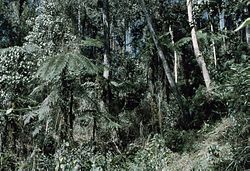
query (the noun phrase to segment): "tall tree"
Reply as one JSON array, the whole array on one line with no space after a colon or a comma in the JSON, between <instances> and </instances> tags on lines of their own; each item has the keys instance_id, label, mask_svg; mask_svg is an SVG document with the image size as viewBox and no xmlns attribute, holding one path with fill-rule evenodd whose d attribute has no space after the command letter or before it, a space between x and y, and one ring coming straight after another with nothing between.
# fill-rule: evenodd
<instances>
[{"instance_id":1,"label":"tall tree","mask_svg":"<svg viewBox=\"0 0 250 171\"><path fill-rule=\"evenodd\" d=\"M196 30L193 17L192 0L187 0L188 18L189 23L191 28L191 34L193 46L196 59L200 68L201 68L203 76L207 90L210 91L210 85L211 81L208 70L206 66L206 64L203 56L199 48L198 40L197 39Z\"/></svg>"},{"instance_id":2,"label":"tall tree","mask_svg":"<svg viewBox=\"0 0 250 171\"><path fill-rule=\"evenodd\" d=\"M111 55L110 42L110 19L109 4L109 0L103 0L98 2L101 7L102 17L103 22L104 44L104 50L103 63L104 67L103 76L105 80L103 90L103 100L106 105L109 113L110 111L111 92L110 83L109 85L110 75L110 59Z\"/></svg>"},{"instance_id":3,"label":"tall tree","mask_svg":"<svg viewBox=\"0 0 250 171\"><path fill-rule=\"evenodd\" d=\"M182 113L185 115L187 114L187 111L185 110L181 94L180 93L172 75L172 73L170 69L170 67L168 63L158 40L157 36L153 27L151 18L148 13L144 0L140 0L142 8L143 11L145 16L150 33L155 45L155 46L157 50L158 55L160 58L163 66L164 72L167 78L169 84L173 92L178 103L180 108L181 108Z\"/></svg>"},{"instance_id":4,"label":"tall tree","mask_svg":"<svg viewBox=\"0 0 250 171\"><path fill-rule=\"evenodd\" d=\"M178 78L178 59L177 52L174 48L174 71L175 81L177 84ZM172 45L175 46L174 37L174 36L171 25L169 27L169 32L171 37Z\"/></svg>"},{"instance_id":5,"label":"tall tree","mask_svg":"<svg viewBox=\"0 0 250 171\"><path fill-rule=\"evenodd\" d=\"M109 8L109 1L107 0L102 0L102 16L103 20L104 34L104 61L103 59L104 69L103 76L105 79L109 79L109 73L110 75L109 70L110 64L109 66L110 52L110 25Z\"/></svg>"},{"instance_id":6,"label":"tall tree","mask_svg":"<svg viewBox=\"0 0 250 171\"><path fill-rule=\"evenodd\" d=\"M246 27L246 39L248 44L250 45L250 26L248 24Z\"/></svg>"}]
</instances>

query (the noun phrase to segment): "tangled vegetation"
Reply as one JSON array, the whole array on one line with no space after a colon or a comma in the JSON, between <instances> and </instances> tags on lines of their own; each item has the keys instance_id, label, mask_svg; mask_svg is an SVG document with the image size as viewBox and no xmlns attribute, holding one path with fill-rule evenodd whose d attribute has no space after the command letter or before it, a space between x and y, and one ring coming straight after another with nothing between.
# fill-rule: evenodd
<instances>
[{"instance_id":1,"label":"tangled vegetation","mask_svg":"<svg viewBox=\"0 0 250 171\"><path fill-rule=\"evenodd\" d=\"M0 171L48 170L63 171L73 170L108 171L138 170L147 171L209 171L242 171L250 169L250 113L249 109L250 75L249 59L250 55L250 3L246 0L231 1L221 0L140 0L136 1L100 0L38 0L34 1L14 0L0 0Z\"/></svg>"}]
</instances>

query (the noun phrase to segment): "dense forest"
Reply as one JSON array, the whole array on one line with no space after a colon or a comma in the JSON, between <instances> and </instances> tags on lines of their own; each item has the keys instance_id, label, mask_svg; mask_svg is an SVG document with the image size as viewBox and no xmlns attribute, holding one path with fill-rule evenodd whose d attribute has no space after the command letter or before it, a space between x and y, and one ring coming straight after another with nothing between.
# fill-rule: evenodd
<instances>
[{"instance_id":1,"label":"dense forest","mask_svg":"<svg viewBox=\"0 0 250 171\"><path fill-rule=\"evenodd\" d=\"M81 171L206 171L244 171L250 168L250 107L249 102L250 94L250 0L245 0L0 0L0 171Z\"/></svg>"}]
</instances>

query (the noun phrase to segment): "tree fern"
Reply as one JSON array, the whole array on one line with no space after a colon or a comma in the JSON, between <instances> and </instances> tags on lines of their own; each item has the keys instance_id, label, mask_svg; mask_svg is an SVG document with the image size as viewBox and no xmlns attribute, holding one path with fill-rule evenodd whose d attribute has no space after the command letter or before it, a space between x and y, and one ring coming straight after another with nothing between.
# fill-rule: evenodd
<instances>
[{"instance_id":1,"label":"tree fern","mask_svg":"<svg viewBox=\"0 0 250 171\"><path fill-rule=\"evenodd\" d=\"M52 66L53 68L56 61L56 58L57 56L53 57L52 57L46 61L44 63L39 69L36 74L36 76L38 76L43 79L46 80L46 79L50 80L49 74L51 74Z\"/></svg>"},{"instance_id":2,"label":"tree fern","mask_svg":"<svg viewBox=\"0 0 250 171\"><path fill-rule=\"evenodd\" d=\"M185 45L191 42L191 37L184 37L182 38L175 43L176 47L180 48Z\"/></svg>"},{"instance_id":3,"label":"tree fern","mask_svg":"<svg viewBox=\"0 0 250 171\"><path fill-rule=\"evenodd\" d=\"M63 54L59 54L49 58L45 63L41 66L36 75L42 79L46 81L52 80L54 79L58 79L64 68L67 67L69 74L74 75L78 75L81 73L94 74L98 72L98 70L97 66L93 64L91 60L77 52L68 52L70 53Z\"/></svg>"},{"instance_id":4,"label":"tree fern","mask_svg":"<svg viewBox=\"0 0 250 171\"><path fill-rule=\"evenodd\" d=\"M82 41L82 43L83 46L91 47L95 47L99 48L103 47L103 44L100 40L96 39L88 38Z\"/></svg>"},{"instance_id":5,"label":"tree fern","mask_svg":"<svg viewBox=\"0 0 250 171\"><path fill-rule=\"evenodd\" d=\"M93 63L90 59L76 52L72 52L74 53L69 53L67 54L68 58L68 69L70 73L71 74L75 74L79 75L81 72L89 74L94 74L98 72L98 67L94 64Z\"/></svg>"},{"instance_id":6,"label":"tree fern","mask_svg":"<svg viewBox=\"0 0 250 171\"><path fill-rule=\"evenodd\" d=\"M209 34L205 32L202 31L202 30L198 30L200 31L197 31L197 38L205 44L207 45L209 44L209 40L212 39L216 41L220 41L224 38L226 38L226 36L219 33L214 34L214 33ZM186 45L186 44L190 43L192 39L190 38L192 37L184 37L182 38L175 43L175 44L177 48L181 48L181 47Z\"/></svg>"},{"instance_id":7,"label":"tree fern","mask_svg":"<svg viewBox=\"0 0 250 171\"><path fill-rule=\"evenodd\" d=\"M59 96L57 91L52 91L43 101L38 109L34 110L33 110L29 112L25 115L23 116L24 124L26 124L30 123L31 119L37 117L39 122L43 121L45 118L46 117L52 112L53 108L50 107L54 105L58 102Z\"/></svg>"}]
</instances>

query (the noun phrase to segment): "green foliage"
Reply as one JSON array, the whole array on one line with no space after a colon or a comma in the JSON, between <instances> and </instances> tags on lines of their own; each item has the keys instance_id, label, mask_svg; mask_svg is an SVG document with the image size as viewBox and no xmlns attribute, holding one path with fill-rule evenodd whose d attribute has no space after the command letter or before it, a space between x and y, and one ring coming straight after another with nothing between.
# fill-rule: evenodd
<instances>
[{"instance_id":1,"label":"green foliage","mask_svg":"<svg viewBox=\"0 0 250 171\"><path fill-rule=\"evenodd\" d=\"M94 171L105 170L167 170L171 171L188 170L244 170L249 168L249 99L250 72L249 63L249 47L243 38L231 31L240 21L244 21L235 31L239 30L248 24L247 0L224 2L214 1L194 2L194 17L198 30L197 34L200 48L205 57L212 80L211 93L206 91L203 84L203 79L194 57L190 34L190 27L187 21L185 1L149 1L147 5L154 26L171 71L174 71L175 64L173 51L177 51L178 88L185 101L186 109L190 115L186 122L179 122L183 117L175 101L153 42L149 35L138 1L109 1L109 16L103 16L102 1L45 0L41 4L25 4L19 9L20 1L0 1L0 22L1 46L8 48L0 49L0 131L0 157L0 170L90 170ZM105 50L103 17L109 17L109 41L111 53L108 57L110 79L103 78L103 58ZM222 12L225 13L227 30L219 31ZM214 41L217 58L217 66L212 65L213 45ZM174 45L168 32L170 24L173 30ZM211 32L210 21L214 27L214 33ZM18 11L22 10L22 16Z\"/></svg>"},{"instance_id":2,"label":"green foliage","mask_svg":"<svg viewBox=\"0 0 250 171\"><path fill-rule=\"evenodd\" d=\"M4 7L4 1L2 0L0 2L0 11L3 11Z\"/></svg>"},{"instance_id":3,"label":"green foliage","mask_svg":"<svg viewBox=\"0 0 250 171\"><path fill-rule=\"evenodd\" d=\"M0 69L1 79L0 81L1 85L7 84L7 86L20 83L23 82L29 83L31 81L32 77L32 72L36 69L36 65L35 56L32 56L25 48L19 47L14 47L6 49L5 49L1 51L0 58L0 64L1 62Z\"/></svg>"},{"instance_id":4,"label":"green foliage","mask_svg":"<svg viewBox=\"0 0 250 171\"><path fill-rule=\"evenodd\" d=\"M21 91L26 91L30 87L25 85L30 84L34 79L35 74L34 76L35 71L38 67L37 66L37 58L35 54L31 51L30 52L30 48L27 44L27 46L21 47L12 47L4 49L1 50L0 55L0 76L1 74L0 83L0 99L3 101L7 100L11 95L12 99L14 97Z\"/></svg>"},{"instance_id":5,"label":"green foliage","mask_svg":"<svg viewBox=\"0 0 250 171\"><path fill-rule=\"evenodd\" d=\"M187 152L193 150L193 144L196 139L197 139L196 134L194 131L182 131L176 130L172 128L173 129L165 130L164 135L164 137L169 137L165 140L166 142L166 146L170 149L175 152Z\"/></svg>"},{"instance_id":6,"label":"green foliage","mask_svg":"<svg viewBox=\"0 0 250 171\"><path fill-rule=\"evenodd\" d=\"M90 47L95 47L99 48L103 47L103 43L99 40L97 39L87 38L87 39L82 41L83 46Z\"/></svg>"},{"instance_id":7,"label":"green foliage","mask_svg":"<svg viewBox=\"0 0 250 171\"><path fill-rule=\"evenodd\" d=\"M44 63L37 72L37 76L38 76L42 79L48 81L52 81L53 79L58 80L64 69L67 68L68 71L70 75L78 76L81 74L95 74L98 72L98 68L86 57L76 52L69 52L71 53L61 54L51 57L46 61Z\"/></svg>"},{"instance_id":8,"label":"green foliage","mask_svg":"<svg viewBox=\"0 0 250 171\"><path fill-rule=\"evenodd\" d=\"M16 155L11 153L12 152L7 152L5 153L0 153L0 161L1 159L0 167L2 170L15 169L16 167L16 165L15 165L17 161L18 160Z\"/></svg>"},{"instance_id":9,"label":"green foliage","mask_svg":"<svg viewBox=\"0 0 250 171\"><path fill-rule=\"evenodd\" d=\"M129 165L128 169L131 170L144 170L148 171L153 170L162 170L165 168L166 168L168 157L171 155L171 151L166 147L165 141L162 137L158 135L153 135L155 136L151 138L145 143L144 147L135 154L134 158Z\"/></svg>"}]
</instances>

